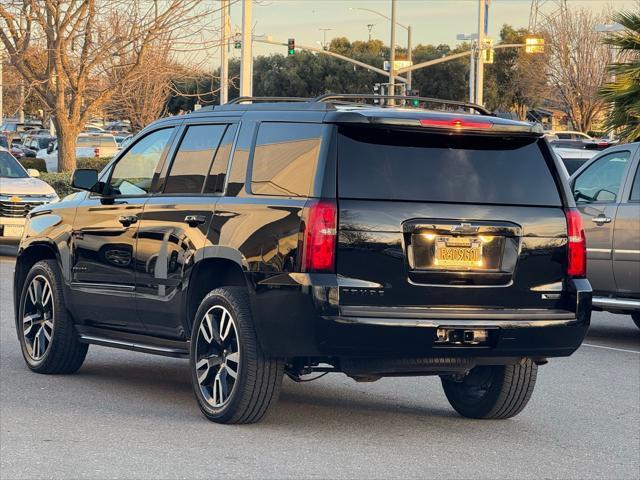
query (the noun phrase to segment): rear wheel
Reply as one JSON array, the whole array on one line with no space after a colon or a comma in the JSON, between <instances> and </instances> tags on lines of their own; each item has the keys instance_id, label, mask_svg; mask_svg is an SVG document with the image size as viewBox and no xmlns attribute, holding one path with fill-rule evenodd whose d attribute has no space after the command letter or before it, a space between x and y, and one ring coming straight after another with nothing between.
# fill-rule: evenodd
<instances>
[{"instance_id":1,"label":"rear wheel","mask_svg":"<svg viewBox=\"0 0 640 480\"><path fill-rule=\"evenodd\" d=\"M73 373L79 369L86 356L88 345L80 343L72 318L67 310L63 293L63 280L56 262L52 260L45 260L36 263L29 272L23 285L19 304L17 329L24 359L30 369L38 373L53 374Z\"/></svg>"},{"instance_id":2,"label":"rear wheel","mask_svg":"<svg viewBox=\"0 0 640 480\"><path fill-rule=\"evenodd\" d=\"M221 423L254 423L261 419L278 399L284 368L284 361L270 357L261 350L256 335L249 307L247 292L241 287L214 289L203 299L197 313L191 338L191 348L190 357L193 389L201 411L209 420Z\"/></svg>"},{"instance_id":3,"label":"rear wheel","mask_svg":"<svg viewBox=\"0 0 640 480\"><path fill-rule=\"evenodd\" d=\"M469 418L490 419L504 419L513 417L522 411L528 402L535 386L538 366L528 359L515 365L497 366L479 366L472 369L461 381L457 381L450 377L442 377L442 383L445 394L452 407L461 415Z\"/></svg>"},{"instance_id":4,"label":"rear wheel","mask_svg":"<svg viewBox=\"0 0 640 480\"><path fill-rule=\"evenodd\" d=\"M640 327L640 312L633 312L631 315L634 322L639 329Z\"/></svg>"}]
</instances>

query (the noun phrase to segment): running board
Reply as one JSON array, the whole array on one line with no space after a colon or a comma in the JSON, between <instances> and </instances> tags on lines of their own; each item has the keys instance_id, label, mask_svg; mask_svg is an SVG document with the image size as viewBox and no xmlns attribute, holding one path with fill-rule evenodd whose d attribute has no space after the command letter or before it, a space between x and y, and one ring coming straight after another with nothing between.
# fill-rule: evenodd
<instances>
[{"instance_id":1,"label":"running board","mask_svg":"<svg viewBox=\"0 0 640 480\"><path fill-rule=\"evenodd\" d=\"M592 300L593 306L605 309L610 308L621 310L631 310L636 311L640 310L640 300L618 298L600 297L594 296Z\"/></svg>"},{"instance_id":2,"label":"running board","mask_svg":"<svg viewBox=\"0 0 640 480\"><path fill-rule=\"evenodd\" d=\"M189 358L189 351L188 342L184 342L166 341L171 344L184 343L184 348L174 346L162 345L147 343L125 339L118 339L94 334L80 333L79 338L80 342L90 344L122 349L164 356L178 358Z\"/></svg>"}]
</instances>

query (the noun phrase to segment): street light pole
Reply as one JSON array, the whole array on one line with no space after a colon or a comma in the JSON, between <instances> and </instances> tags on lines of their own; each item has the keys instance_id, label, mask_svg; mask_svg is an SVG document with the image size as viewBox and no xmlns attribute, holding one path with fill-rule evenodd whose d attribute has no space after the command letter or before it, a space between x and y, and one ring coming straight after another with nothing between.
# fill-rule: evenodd
<instances>
[{"instance_id":1,"label":"street light pole","mask_svg":"<svg viewBox=\"0 0 640 480\"><path fill-rule=\"evenodd\" d=\"M476 68L476 86L475 103L479 105L483 105L483 88L484 66L484 59L483 57L484 51L485 19L486 4L487 0L479 0L478 29Z\"/></svg>"},{"instance_id":2,"label":"street light pole","mask_svg":"<svg viewBox=\"0 0 640 480\"><path fill-rule=\"evenodd\" d=\"M411 33L412 35L411 24L407 28L407 59L410 63L412 60L412 42ZM410 70L407 74L407 89L411 95L412 83L412 73Z\"/></svg>"},{"instance_id":3,"label":"street light pole","mask_svg":"<svg viewBox=\"0 0 640 480\"><path fill-rule=\"evenodd\" d=\"M252 0L243 0L242 15L242 44L240 72L240 96L252 96L252 10Z\"/></svg>"},{"instance_id":4,"label":"street light pole","mask_svg":"<svg viewBox=\"0 0 640 480\"><path fill-rule=\"evenodd\" d=\"M323 32L323 38L322 47L324 50L328 50L328 46L326 40L326 35L327 31L331 31L333 29L331 28L319 28L319 30Z\"/></svg>"},{"instance_id":5,"label":"street light pole","mask_svg":"<svg viewBox=\"0 0 640 480\"><path fill-rule=\"evenodd\" d=\"M222 31L221 54L220 83L220 92L219 96L221 105L227 103L228 99L228 59L229 33L229 24L228 5L229 0L221 0L221 23Z\"/></svg>"},{"instance_id":6,"label":"street light pole","mask_svg":"<svg viewBox=\"0 0 640 480\"><path fill-rule=\"evenodd\" d=\"M470 57L469 82L469 102L474 104L475 100L475 69L476 55L477 55L476 51L475 40L471 40L471 47L472 51Z\"/></svg>"},{"instance_id":7,"label":"street light pole","mask_svg":"<svg viewBox=\"0 0 640 480\"><path fill-rule=\"evenodd\" d=\"M395 95L395 44L396 12L396 0L391 0L391 20L390 59L389 80L389 84L390 95ZM395 105L393 99L390 99L390 105Z\"/></svg>"}]
</instances>

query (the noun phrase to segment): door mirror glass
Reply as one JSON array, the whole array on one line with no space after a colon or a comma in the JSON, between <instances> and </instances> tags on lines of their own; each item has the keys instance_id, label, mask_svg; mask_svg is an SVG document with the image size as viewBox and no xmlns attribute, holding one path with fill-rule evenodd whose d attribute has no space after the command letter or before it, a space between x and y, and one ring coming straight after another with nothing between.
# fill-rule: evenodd
<instances>
[{"instance_id":1,"label":"door mirror glass","mask_svg":"<svg viewBox=\"0 0 640 480\"><path fill-rule=\"evenodd\" d=\"M26 170L28 171L27 172L30 177L34 177L35 178L40 177L40 172L36 169L30 168Z\"/></svg>"},{"instance_id":2,"label":"door mirror glass","mask_svg":"<svg viewBox=\"0 0 640 480\"><path fill-rule=\"evenodd\" d=\"M96 192L98 189L98 174L97 170L91 169L76 169L73 174L72 181L72 187L77 189L84 190L92 192Z\"/></svg>"}]
</instances>

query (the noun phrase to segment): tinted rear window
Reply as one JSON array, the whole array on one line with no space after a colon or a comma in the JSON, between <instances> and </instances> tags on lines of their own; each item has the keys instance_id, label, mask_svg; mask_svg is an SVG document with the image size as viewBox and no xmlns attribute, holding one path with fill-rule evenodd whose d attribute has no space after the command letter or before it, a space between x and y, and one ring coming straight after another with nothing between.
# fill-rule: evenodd
<instances>
[{"instance_id":1,"label":"tinted rear window","mask_svg":"<svg viewBox=\"0 0 640 480\"><path fill-rule=\"evenodd\" d=\"M463 136L443 135L374 128L340 127L339 136L338 185L339 197L346 198L442 202L511 204L520 205L562 206L561 200L554 180L536 140L528 138L504 138L467 135Z\"/></svg>"}]
</instances>

